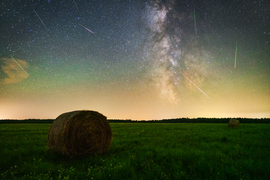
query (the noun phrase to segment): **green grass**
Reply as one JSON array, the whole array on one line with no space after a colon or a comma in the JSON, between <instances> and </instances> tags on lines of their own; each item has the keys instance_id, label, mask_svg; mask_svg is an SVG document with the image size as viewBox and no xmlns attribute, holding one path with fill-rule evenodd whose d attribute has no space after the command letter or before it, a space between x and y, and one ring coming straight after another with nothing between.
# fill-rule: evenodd
<instances>
[{"instance_id":1,"label":"green grass","mask_svg":"<svg viewBox=\"0 0 270 180\"><path fill-rule=\"evenodd\" d=\"M152 123L112 123L113 139L110 149L107 154L77 159L70 159L67 157L56 155L48 151L46 146L47 140L47 134L50 124L0 124L0 179L118 179L226 179L267 179L270 175L270 124L240 124L239 128L228 128L226 124L212 124L208 123L204 124L200 123L196 124Z\"/></svg>"}]
</instances>

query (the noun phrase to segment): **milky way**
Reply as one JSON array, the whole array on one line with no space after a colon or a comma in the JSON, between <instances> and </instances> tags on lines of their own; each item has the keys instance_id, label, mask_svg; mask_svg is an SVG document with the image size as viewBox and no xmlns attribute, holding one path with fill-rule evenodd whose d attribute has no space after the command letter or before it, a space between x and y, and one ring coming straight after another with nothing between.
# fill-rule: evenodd
<instances>
[{"instance_id":1,"label":"milky way","mask_svg":"<svg viewBox=\"0 0 270 180\"><path fill-rule=\"evenodd\" d=\"M174 3L163 4L161 3L155 3L151 6L146 6L146 20L150 30L150 42L147 47L150 54L149 57L151 65L151 75L156 87L160 92L162 98L166 99L173 104L177 104L181 98L181 86L187 86L191 88L194 86L201 91L203 91L197 86L201 86L207 76L207 64L204 62L208 62L211 60L211 56L206 53L200 45L197 44L196 36L186 33L181 25L186 18L186 15L178 13L174 9ZM188 42L182 43L184 36ZM185 82L186 78L189 82Z\"/></svg>"}]
</instances>

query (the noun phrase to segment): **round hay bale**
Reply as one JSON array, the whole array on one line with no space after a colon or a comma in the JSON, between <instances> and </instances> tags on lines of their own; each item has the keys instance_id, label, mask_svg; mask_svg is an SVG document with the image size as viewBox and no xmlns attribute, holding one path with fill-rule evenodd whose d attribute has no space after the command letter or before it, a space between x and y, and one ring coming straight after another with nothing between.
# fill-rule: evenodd
<instances>
[{"instance_id":1,"label":"round hay bale","mask_svg":"<svg viewBox=\"0 0 270 180\"><path fill-rule=\"evenodd\" d=\"M228 125L228 127L238 127L239 123L239 120L234 119L230 119Z\"/></svg>"},{"instance_id":2,"label":"round hay bale","mask_svg":"<svg viewBox=\"0 0 270 180\"><path fill-rule=\"evenodd\" d=\"M112 133L110 125L105 116L95 111L81 110L83 111L75 111L64 113L57 117L53 122L49 130L48 135L48 148L52 151L63 155L67 155L71 157L85 155L99 154L107 152L109 148L111 141L112 137Z\"/></svg>"}]
</instances>

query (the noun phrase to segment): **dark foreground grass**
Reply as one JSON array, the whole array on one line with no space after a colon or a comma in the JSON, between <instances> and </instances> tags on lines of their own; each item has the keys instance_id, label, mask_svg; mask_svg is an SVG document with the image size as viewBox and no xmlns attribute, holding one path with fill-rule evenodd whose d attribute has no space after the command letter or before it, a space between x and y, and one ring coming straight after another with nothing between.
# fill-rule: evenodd
<instances>
[{"instance_id":1,"label":"dark foreground grass","mask_svg":"<svg viewBox=\"0 0 270 180\"><path fill-rule=\"evenodd\" d=\"M140 123L112 123L113 138L110 150L107 154L75 159L56 155L48 151L46 146L47 140L47 134L50 124L0 124L0 179L118 179L226 179L268 179L270 175L270 124L242 124L236 129L227 127L227 124L172 124L158 123L154 124Z\"/></svg>"}]
</instances>

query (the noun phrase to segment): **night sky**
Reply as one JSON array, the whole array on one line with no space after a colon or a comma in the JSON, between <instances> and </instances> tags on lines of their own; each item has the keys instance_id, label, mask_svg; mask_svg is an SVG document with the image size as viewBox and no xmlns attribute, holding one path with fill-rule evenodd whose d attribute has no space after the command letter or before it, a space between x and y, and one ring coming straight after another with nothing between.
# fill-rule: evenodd
<instances>
[{"instance_id":1,"label":"night sky","mask_svg":"<svg viewBox=\"0 0 270 180\"><path fill-rule=\"evenodd\" d=\"M191 118L202 117L239 117L270 118L270 2L266 0L248 0L244 1L228 0L207 0L203 1L185 0L166 1L116 0L1 0L0 13L0 119L25 119L32 118L45 119L54 118L65 112L82 109L95 110L105 115L109 119L128 119L139 120L176 118L187 117Z\"/></svg>"}]
</instances>

